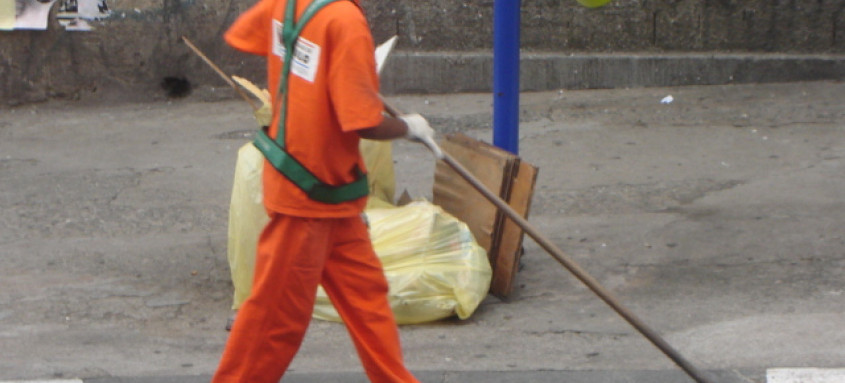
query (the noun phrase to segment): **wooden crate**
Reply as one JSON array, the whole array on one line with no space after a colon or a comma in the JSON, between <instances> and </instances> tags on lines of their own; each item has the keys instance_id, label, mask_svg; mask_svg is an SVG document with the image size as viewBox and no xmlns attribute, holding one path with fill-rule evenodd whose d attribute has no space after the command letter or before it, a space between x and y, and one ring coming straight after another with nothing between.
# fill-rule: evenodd
<instances>
[{"instance_id":1,"label":"wooden crate","mask_svg":"<svg viewBox=\"0 0 845 383\"><path fill-rule=\"evenodd\" d=\"M490 293L504 299L511 294L518 267L524 234L522 229L508 218L493 204L477 191L462 177L441 161L436 167L433 195L433 203L440 206L452 215L466 223L478 242L487 252L493 271L493 275ZM447 135L441 145L442 149L460 163L491 191L496 193L518 213L527 218L538 171L537 168L509 152L461 134Z\"/></svg>"}]
</instances>

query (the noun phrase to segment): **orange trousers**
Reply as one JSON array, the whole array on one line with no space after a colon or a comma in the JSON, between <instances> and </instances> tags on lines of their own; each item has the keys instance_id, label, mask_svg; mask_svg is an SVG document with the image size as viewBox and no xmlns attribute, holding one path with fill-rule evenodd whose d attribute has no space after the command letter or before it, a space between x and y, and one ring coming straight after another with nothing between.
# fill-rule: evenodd
<instances>
[{"instance_id":1,"label":"orange trousers","mask_svg":"<svg viewBox=\"0 0 845 383\"><path fill-rule=\"evenodd\" d=\"M372 382L418 382L405 367L402 358L398 329L387 299L388 285L380 262L373 250L366 226L361 217L324 219L294 217L271 212L270 220L259 238L253 285L250 296L239 310L216 373L213 378L212 383L278 383L299 349L311 319L318 285L322 285L345 323L366 373Z\"/></svg>"}]
</instances>

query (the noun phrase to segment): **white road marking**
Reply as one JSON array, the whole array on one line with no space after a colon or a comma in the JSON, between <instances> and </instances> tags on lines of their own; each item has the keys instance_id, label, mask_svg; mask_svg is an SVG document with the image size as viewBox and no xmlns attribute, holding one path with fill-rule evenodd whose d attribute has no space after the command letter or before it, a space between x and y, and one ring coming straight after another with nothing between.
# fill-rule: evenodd
<instances>
[{"instance_id":1,"label":"white road marking","mask_svg":"<svg viewBox=\"0 0 845 383\"><path fill-rule=\"evenodd\" d=\"M845 383L845 368L839 369L807 368L776 368L767 370L767 383Z\"/></svg>"},{"instance_id":2,"label":"white road marking","mask_svg":"<svg viewBox=\"0 0 845 383\"><path fill-rule=\"evenodd\" d=\"M65 380L29 380L7 381L0 381L0 383L83 383L82 379L67 379Z\"/></svg>"}]
</instances>

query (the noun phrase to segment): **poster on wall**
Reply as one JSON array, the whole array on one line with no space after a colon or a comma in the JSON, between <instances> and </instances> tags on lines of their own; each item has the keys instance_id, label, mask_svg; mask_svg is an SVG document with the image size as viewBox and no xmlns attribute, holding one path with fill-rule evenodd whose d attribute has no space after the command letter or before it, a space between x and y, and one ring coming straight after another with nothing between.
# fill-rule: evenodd
<instances>
[{"instance_id":1,"label":"poster on wall","mask_svg":"<svg viewBox=\"0 0 845 383\"><path fill-rule=\"evenodd\" d=\"M88 22L94 20L100 20L108 17L110 13L106 0L0 0L0 30L47 30L51 8L56 4L58 8L57 13L58 22L67 30L78 31L85 31L93 29Z\"/></svg>"},{"instance_id":2,"label":"poster on wall","mask_svg":"<svg viewBox=\"0 0 845 383\"><path fill-rule=\"evenodd\" d=\"M105 0L60 0L57 18L60 24L67 30L80 31L87 31L92 29L88 21L104 19L109 16L110 12Z\"/></svg>"},{"instance_id":3,"label":"poster on wall","mask_svg":"<svg viewBox=\"0 0 845 383\"><path fill-rule=\"evenodd\" d=\"M14 29L45 30L47 27L50 10L56 0L15 0L15 20Z\"/></svg>"}]
</instances>

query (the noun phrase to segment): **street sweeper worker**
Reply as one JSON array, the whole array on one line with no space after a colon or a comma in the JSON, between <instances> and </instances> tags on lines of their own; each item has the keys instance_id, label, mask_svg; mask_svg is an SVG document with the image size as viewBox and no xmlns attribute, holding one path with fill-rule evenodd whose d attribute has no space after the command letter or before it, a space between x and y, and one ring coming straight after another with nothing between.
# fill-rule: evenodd
<instances>
[{"instance_id":1,"label":"street sweeper worker","mask_svg":"<svg viewBox=\"0 0 845 383\"><path fill-rule=\"evenodd\" d=\"M259 238L253 285L249 298L242 304L212 382L278 383L299 348L311 319L318 283L323 286L345 324L366 373L372 382L418 382L404 365L397 326L387 299L388 285L361 215L366 203L366 171L359 149L359 138L388 140L403 137L420 141L433 140L434 132L424 118L418 115L405 115L395 118L384 116L374 55L374 44L367 21L357 0L261 0L237 18L224 37L227 43L240 51L267 57L268 88L273 94L272 124L256 134L255 144L266 158L263 176L264 204L270 219Z\"/></svg>"}]
</instances>

